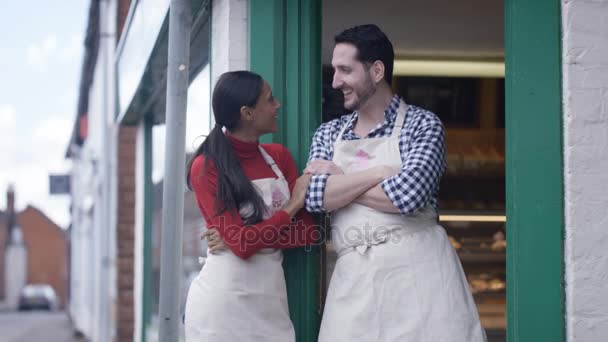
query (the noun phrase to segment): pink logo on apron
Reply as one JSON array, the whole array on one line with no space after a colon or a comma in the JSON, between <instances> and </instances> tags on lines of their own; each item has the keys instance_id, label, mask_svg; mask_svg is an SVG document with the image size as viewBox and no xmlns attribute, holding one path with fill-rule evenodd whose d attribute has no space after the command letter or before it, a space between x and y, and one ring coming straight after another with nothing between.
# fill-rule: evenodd
<instances>
[{"instance_id":1,"label":"pink logo on apron","mask_svg":"<svg viewBox=\"0 0 608 342\"><path fill-rule=\"evenodd\" d=\"M356 170L363 170L368 169L370 165L369 165L372 158L367 152L362 149L360 149L356 152L355 157L356 166L353 168Z\"/></svg>"},{"instance_id":2,"label":"pink logo on apron","mask_svg":"<svg viewBox=\"0 0 608 342\"><path fill-rule=\"evenodd\" d=\"M274 188L272 192L272 208L276 210L277 210L281 209L286 199L286 198L282 191L278 188Z\"/></svg>"}]
</instances>

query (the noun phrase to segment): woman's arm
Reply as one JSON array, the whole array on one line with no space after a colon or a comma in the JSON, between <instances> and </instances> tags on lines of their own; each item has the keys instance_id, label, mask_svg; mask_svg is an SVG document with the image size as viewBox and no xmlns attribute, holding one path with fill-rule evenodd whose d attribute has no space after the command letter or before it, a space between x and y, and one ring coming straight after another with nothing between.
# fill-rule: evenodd
<instances>
[{"instance_id":1,"label":"woman's arm","mask_svg":"<svg viewBox=\"0 0 608 342\"><path fill-rule=\"evenodd\" d=\"M309 212L304 209L300 209L295 215L289 229L282 232L281 236L274 247L284 249L312 245L318 241L319 229L314 218ZM289 191L293 194L298 178L298 171L293 157L289 150L284 146L280 146L278 165L284 175L289 187Z\"/></svg>"},{"instance_id":2,"label":"woman's arm","mask_svg":"<svg viewBox=\"0 0 608 342\"><path fill-rule=\"evenodd\" d=\"M249 258L262 248L273 248L282 235L283 231L290 229L291 217L286 211L281 210L276 212L273 216L254 225L245 225L240 216L236 210L228 211L219 214L216 212L217 178L216 171L212 164L204 173L204 158L200 157L193 164L191 172L192 186L196 196L198 205L209 229L217 229L225 244L234 254L244 259Z\"/></svg>"}]
</instances>

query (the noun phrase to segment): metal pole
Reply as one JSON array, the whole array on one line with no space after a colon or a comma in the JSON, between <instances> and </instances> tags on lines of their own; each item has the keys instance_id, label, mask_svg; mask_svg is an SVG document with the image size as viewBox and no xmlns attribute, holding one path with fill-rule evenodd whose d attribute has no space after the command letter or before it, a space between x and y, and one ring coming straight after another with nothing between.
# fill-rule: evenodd
<instances>
[{"instance_id":1,"label":"metal pole","mask_svg":"<svg viewBox=\"0 0 608 342\"><path fill-rule=\"evenodd\" d=\"M168 49L166 112L166 135L162 221L160 305L159 310L160 317L159 342L172 342L179 341L179 328L182 317L179 313L180 301L180 292L182 276L181 268L182 247L185 156L185 143L187 92L189 77L189 49L192 17L190 0L172 0L170 6Z\"/></svg>"}]
</instances>

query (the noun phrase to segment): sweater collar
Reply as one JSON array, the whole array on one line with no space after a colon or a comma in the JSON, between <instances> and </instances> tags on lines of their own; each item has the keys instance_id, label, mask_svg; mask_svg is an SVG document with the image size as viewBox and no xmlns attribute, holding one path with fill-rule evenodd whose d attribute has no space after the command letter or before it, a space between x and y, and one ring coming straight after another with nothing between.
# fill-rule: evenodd
<instances>
[{"instance_id":1,"label":"sweater collar","mask_svg":"<svg viewBox=\"0 0 608 342\"><path fill-rule=\"evenodd\" d=\"M231 144L236 154L241 158L255 157L259 155L259 141L251 142L247 142L240 140L226 132L226 136Z\"/></svg>"}]
</instances>

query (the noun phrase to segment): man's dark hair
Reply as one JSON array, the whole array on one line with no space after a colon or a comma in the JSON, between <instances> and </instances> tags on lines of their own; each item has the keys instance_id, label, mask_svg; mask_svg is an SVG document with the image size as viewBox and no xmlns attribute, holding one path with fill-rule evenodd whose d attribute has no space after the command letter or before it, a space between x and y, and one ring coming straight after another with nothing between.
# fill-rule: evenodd
<instances>
[{"instance_id":1,"label":"man's dark hair","mask_svg":"<svg viewBox=\"0 0 608 342\"><path fill-rule=\"evenodd\" d=\"M384 77L389 86L392 81L393 72L394 54L393 45L387 37L384 32L381 31L379 27L373 24L368 24L349 28L335 36L335 44L346 43L354 45L357 49L357 60L364 63L373 63L379 60L384 64L385 70Z\"/></svg>"}]
</instances>

